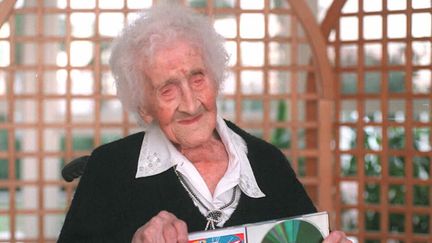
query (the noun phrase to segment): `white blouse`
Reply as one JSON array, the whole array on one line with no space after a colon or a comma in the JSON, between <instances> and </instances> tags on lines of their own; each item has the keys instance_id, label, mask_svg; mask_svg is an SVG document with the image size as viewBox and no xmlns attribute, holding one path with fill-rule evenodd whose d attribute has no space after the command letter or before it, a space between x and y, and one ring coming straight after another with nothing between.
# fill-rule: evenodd
<instances>
[{"instance_id":1,"label":"white blouse","mask_svg":"<svg viewBox=\"0 0 432 243\"><path fill-rule=\"evenodd\" d=\"M221 210L222 215L217 226L222 227L232 214L237 207L240 197L241 191L250 197L257 198L266 197L258 186L247 156L247 148L244 140L229 128L221 117L217 116L217 120L216 129L225 147L229 157L229 162L227 170L217 185L213 195L211 193L201 175L192 163L186 157L182 155L166 137L157 124L151 124L147 130L143 140L138 161L138 165L136 178L145 177L155 175L163 172L176 165L176 170L184 180L187 185L185 190L191 190L199 200L191 196L194 203L205 218L208 214L206 207L211 210L219 209L232 201L235 186L241 190L236 190L235 200L227 207Z\"/></svg>"}]
</instances>

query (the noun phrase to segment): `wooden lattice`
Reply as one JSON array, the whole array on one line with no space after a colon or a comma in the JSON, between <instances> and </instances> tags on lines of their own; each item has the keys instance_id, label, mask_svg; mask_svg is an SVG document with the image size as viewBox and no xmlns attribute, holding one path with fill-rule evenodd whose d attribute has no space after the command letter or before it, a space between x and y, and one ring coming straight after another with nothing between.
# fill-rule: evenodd
<instances>
[{"instance_id":1,"label":"wooden lattice","mask_svg":"<svg viewBox=\"0 0 432 243\"><path fill-rule=\"evenodd\" d=\"M62 0L36 0L16 1L2 0L1 4L0 21L5 21L0 30L0 170L0 231L7 234L0 236L0 242L55 242L77 182L69 184L61 180L59 173L64 164L76 157L90 153L94 147L137 131L134 119L123 111L117 99L107 63L110 42L121 27L135 18L138 11L153 4L152 0ZM332 172L331 141L332 137L331 128L333 88L333 76L327 59L325 41L313 16L314 8L301 1L264 0L192 1L183 1L211 17L219 31L227 40L227 47L231 53L230 74L219 102L221 114L254 134L278 145L287 156L300 176L310 195L321 210L332 208L331 182Z\"/></svg>"},{"instance_id":2,"label":"wooden lattice","mask_svg":"<svg viewBox=\"0 0 432 243\"><path fill-rule=\"evenodd\" d=\"M432 41L431 28L431 2L418 0L396 1L383 1L349 0L334 2L327 15L327 22L323 22L323 30L328 37L330 51L334 57L336 84L336 175L337 199L335 206L337 216L336 226L345 230L359 242L432 242L431 171L432 150L431 145L431 104L432 100L431 77L431 47Z\"/></svg>"}]
</instances>

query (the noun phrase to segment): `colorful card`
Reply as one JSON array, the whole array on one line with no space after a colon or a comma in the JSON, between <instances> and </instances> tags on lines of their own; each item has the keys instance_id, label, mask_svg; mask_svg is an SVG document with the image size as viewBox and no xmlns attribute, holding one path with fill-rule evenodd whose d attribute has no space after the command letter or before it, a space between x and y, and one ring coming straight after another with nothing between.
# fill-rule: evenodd
<instances>
[{"instance_id":1,"label":"colorful card","mask_svg":"<svg viewBox=\"0 0 432 243\"><path fill-rule=\"evenodd\" d=\"M189 243L268 243L281 242L294 243L298 242L319 243L329 234L329 225L327 212L320 212L306 215L301 215L294 217L267 221L218 229L214 230L195 232L189 234Z\"/></svg>"},{"instance_id":2,"label":"colorful card","mask_svg":"<svg viewBox=\"0 0 432 243\"><path fill-rule=\"evenodd\" d=\"M196 234L189 235L189 243L247 243L246 238L245 232L245 228L243 227L235 227L237 228L232 228L225 230L216 230L211 233L211 236L209 236L210 231L204 232L194 233Z\"/></svg>"}]
</instances>

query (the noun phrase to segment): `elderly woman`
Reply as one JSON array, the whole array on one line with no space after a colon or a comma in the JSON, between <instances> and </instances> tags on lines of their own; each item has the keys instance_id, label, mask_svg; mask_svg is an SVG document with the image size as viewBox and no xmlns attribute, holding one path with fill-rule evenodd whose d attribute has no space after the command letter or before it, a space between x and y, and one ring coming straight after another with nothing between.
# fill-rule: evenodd
<instances>
[{"instance_id":1,"label":"elderly woman","mask_svg":"<svg viewBox=\"0 0 432 243\"><path fill-rule=\"evenodd\" d=\"M249 134L217 115L216 100L219 88L224 78L227 60L222 38L217 34L208 20L189 9L178 6L160 6L152 9L124 30L114 43L110 64L117 83L118 94L124 106L137 115L145 127L145 131L102 146L94 150L90 158L85 172L80 181L60 235L59 242L187 242L188 232L249 223L315 212L316 210L283 154L275 147ZM330 242L343 242L345 236L340 232L334 232L326 240Z\"/></svg>"}]
</instances>

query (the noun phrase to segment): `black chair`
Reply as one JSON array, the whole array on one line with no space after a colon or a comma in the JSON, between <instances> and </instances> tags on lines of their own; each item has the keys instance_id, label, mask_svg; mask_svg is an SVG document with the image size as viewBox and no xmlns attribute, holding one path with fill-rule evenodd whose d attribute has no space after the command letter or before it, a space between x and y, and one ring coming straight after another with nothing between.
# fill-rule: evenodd
<instances>
[{"instance_id":1,"label":"black chair","mask_svg":"<svg viewBox=\"0 0 432 243\"><path fill-rule=\"evenodd\" d=\"M63 178L66 182L71 182L75 179L79 177L83 174L90 156L86 155L87 156L82 156L75 159L70 162L64 166L61 173Z\"/></svg>"}]
</instances>

